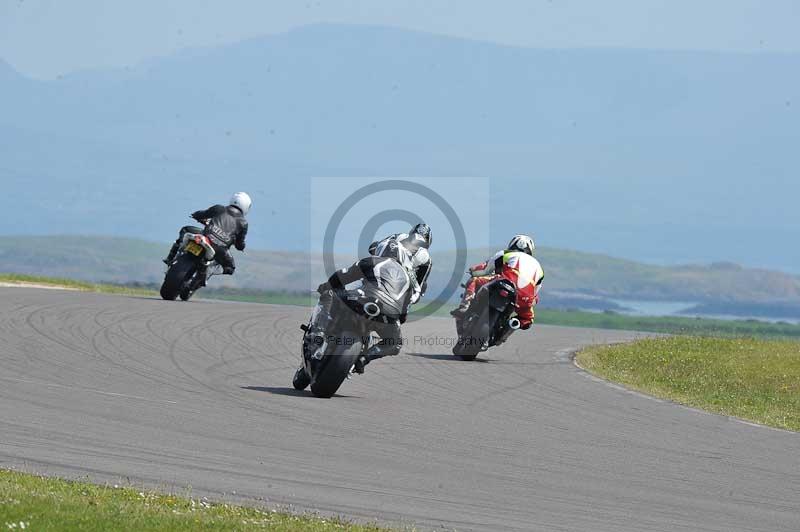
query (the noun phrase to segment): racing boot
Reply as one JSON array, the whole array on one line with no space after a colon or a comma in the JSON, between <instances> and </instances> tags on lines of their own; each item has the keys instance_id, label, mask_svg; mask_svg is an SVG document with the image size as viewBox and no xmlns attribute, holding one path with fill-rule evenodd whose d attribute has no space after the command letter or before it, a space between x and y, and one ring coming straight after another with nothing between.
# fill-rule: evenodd
<instances>
[{"instance_id":1,"label":"racing boot","mask_svg":"<svg viewBox=\"0 0 800 532\"><path fill-rule=\"evenodd\" d=\"M455 317L457 319L463 319L466 315L467 311L474 296L470 297L465 295L460 304L457 308L450 312L451 316Z\"/></svg>"},{"instance_id":2,"label":"racing boot","mask_svg":"<svg viewBox=\"0 0 800 532\"><path fill-rule=\"evenodd\" d=\"M359 374L364 374L364 367L372 361L378 359L388 356L394 356L400 353L402 341L396 342L391 339L384 339L372 346L363 354L358 357L354 365L353 372Z\"/></svg>"},{"instance_id":3,"label":"racing boot","mask_svg":"<svg viewBox=\"0 0 800 532\"><path fill-rule=\"evenodd\" d=\"M171 249L167 257L162 260L167 266L171 265L174 260L177 253L180 245L180 241L176 240Z\"/></svg>"},{"instance_id":4,"label":"racing boot","mask_svg":"<svg viewBox=\"0 0 800 532\"><path fill-rule=\"evenodd\" d=\"M360 355L356 360L354 364L352 372L356 374L363 374L365 366L371 361L366 355Z\"/></svg>"}]
</instances>

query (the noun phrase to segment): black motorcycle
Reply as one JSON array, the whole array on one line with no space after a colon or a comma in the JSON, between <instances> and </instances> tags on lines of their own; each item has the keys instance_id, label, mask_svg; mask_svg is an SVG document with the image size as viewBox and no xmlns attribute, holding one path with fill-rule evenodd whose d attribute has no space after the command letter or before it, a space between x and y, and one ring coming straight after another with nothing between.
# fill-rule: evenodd
<instances>
[{"instance_id":1,"label":"black motorcycle","mask_svg":"<svg viewBox=\"0 0 800 532\"><path fill-rule=\"evenodd\" d=\"M326 331L313 331L315 313L306 325L302 325L301 329L305 332L302 344L302 366L294 373L293 384L295 389L302 390L310 385L312 394L319 398L331 398L350 374L358 357L368 349L370 344L370 321L380 318L381 308L376 300L367 298L359 291L338 291L321 297L333 297L329 320ZM315 312L324 312L319 304Z\"/></svg>"},{"instance_id":2,"label":"black motorcycle","mask_svg":"<svg viewBox=\"0 0 800 532\"><path fill-rule=\"evenodd\" d=\"M161 297L166 300L174 300L179 296L184 302L190 299L196 290L204 286L210 277L221 273L221 268L215 261L215 250L209 239L204 234L187 232L184 236L174 260L169 266L160 290Z\"/></svg>"},{"instance_id":3,"label":"black motorcycle","mask_svg":"<svg viewBox=\"0 0 800 532\"><path fill-rule=\"evenodd\" d=\"M452 350L453 355L463 360L474 360L480 352L487 350L491 347L499 345L506 341L513 331L520 328L520 321L514 315L516 311L516 286L506 278L499 278L488 283L479 289L462 319L456 317L456 324L458 339Z\"/></svg>"}]
</instances>

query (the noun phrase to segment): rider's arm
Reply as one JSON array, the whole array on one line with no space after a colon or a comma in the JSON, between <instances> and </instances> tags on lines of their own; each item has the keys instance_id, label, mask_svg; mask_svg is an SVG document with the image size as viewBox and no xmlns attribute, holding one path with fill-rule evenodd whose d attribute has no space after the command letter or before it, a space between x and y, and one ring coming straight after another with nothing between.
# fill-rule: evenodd
<instances>
[{"instance_id":1,"label":"rider's arm","mask_svg":"<svg viewBox=\"0 0 800 532\"><path fill-rule=\"evenodd\" d=\"M349 267L339 270L329 277L327 284L331 287L336 290L344 288L348 284L356 281L364 277L362 266L362 263L367 259L362 259Z\"/></svg>"},{"instance_id":2,"label":"rider's arm","mask_svg":"<svg viewBox=\"0 0 800 532\"><path fill-rule=\"evenodd\" d=\"M539 304L539 293L543 284L544 276L544 272L542 268L539 279L536 281L534 289L534 305Z\"/></svg>"},{"instance_id":3,"label":"rider's arm","mask_svg":"<svg viewBox=\"0 0 800 532\"><path fill-rule=\"evenodd\" d=\"M432 269L432 261L428 255L426 261L422 264L417 267L416 272L416 276L417 282L420 288L420 297L424 296L427 289L427 285L428 277ZM427 250L426 253L427 256Z\"/></svg>"},{"instance_id":4,"label":"rider's arm","mask_svg":"<svg viewBox=\"0 0 800 532\"><path fill-rule=\"evenodd\" d=\"M370 255L375 256L379 255L386 243L393 239L397 239L398 235L397 234L391 235L381 240L376 241L372 243L369 247L368 251Z\"/></svg>"},{"instance_id":5,"label":"rider's arm","mask_svg":"<svg viewBox=\"0 0 800 532\"><path fill-rule=\"evenodd\" d=\"M497 259L502 257L505 251L501 250L488 260L484 262L474 266L470 268L470 272L473 277L477 277L486 276L493 274L496 270L496 265Z\"/></svg>"},{"instance_id":6,"label":"rider's arm","mask_svg":"<svg viewBox=\"0 0 800 532\"><path fill-rule=\"evenodd\" d=\"M244 251L246 245L245 241L248 229L248 224L246 220L242 220L239 231L236 236L234 243L236 249L240 251Z\"/></svg>"},{"instance_id":7,"label":"rider's arm","mask_svg":"<svg viewBox=\"0 0 800 532\"><path fill-rule=\"evenodd\" d=\"M524 330L529 329L534 319L534 308L539 302L539 293L543 283L544 277L544 272L542 268L537 273L538 279L536 279L533 289L533 299L529 302L522 302L518 301L519 306L518 316L521 322L521 328Z\"/></svg>"},{"instance_id":8,"label":"rider's arm","mask_svg":"<svg viewBox=\"0 0 800 532\"><path fill-rule=\"evenodd\" d=\"M431 269L431 262L429 261L428 263L423 265L418 268L417 273L417 278L420 288L421 296L424 296L427 290L428 277L430 273Z\"/></svg>"},{"instance_id":9,"label":"rider's arm","mask_svg":"<svg viewBox=\"0 0 800 532\"><path fill-rule=\"evenodd\" d=\"M199 210L192 213L191 217L198 221L212 218L220 213L225 208L220 205L214 205L209 208L204 210Z\"/></svg>"}]
</instances>

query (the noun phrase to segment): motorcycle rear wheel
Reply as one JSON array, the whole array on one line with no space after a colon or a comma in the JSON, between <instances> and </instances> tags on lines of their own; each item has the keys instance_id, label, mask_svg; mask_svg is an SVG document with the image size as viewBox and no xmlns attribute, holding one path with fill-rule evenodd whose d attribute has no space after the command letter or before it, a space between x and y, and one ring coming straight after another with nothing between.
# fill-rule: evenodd
<instances>
[{"instance_id":1,"label":"motorcycle rear wheel","mask_svg":"<svg viewBox=\"0 0 800 532\"><path fill-rule=\"evenodd\" d=\"M172 264L166 274L160 290L161 297L165 300L175 300L180 294L181 288L186 280L190 278L196 268L196 259L184 254L180 256L174 264Z\"/></svg>"},{"instance_id":2,"label":"motorcycle rear wheel","mask_svg":"<svg viewBox=\"0 0 800 532\"><path fill-rule=\"evenodd\" d=\"M462 360L466 361L470 361L474 360L483 348L483 346L488 340L491 330L493 326L491 313L490 309L486 308L477 319L470 324L466 324L468 328L453 349L453 354Z\"/></svg>"}]
</instances>

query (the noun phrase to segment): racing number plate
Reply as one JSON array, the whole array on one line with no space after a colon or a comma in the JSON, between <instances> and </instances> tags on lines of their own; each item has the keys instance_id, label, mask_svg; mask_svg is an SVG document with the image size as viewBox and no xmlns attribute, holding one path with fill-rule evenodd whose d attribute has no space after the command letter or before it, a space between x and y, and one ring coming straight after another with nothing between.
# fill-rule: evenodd
<instances>
[{"instance_id":1,"label":"racing number plate","mask_svg":"<svg viewBox=\"0 0 800 532\"><path fill-rule=\"evenodd\" d=\"M204 251L204 248L198 244L192 241L191 241L187 243L186 250L190 253L196 256L200 256Z\"/></svg>"}]
</instances>

